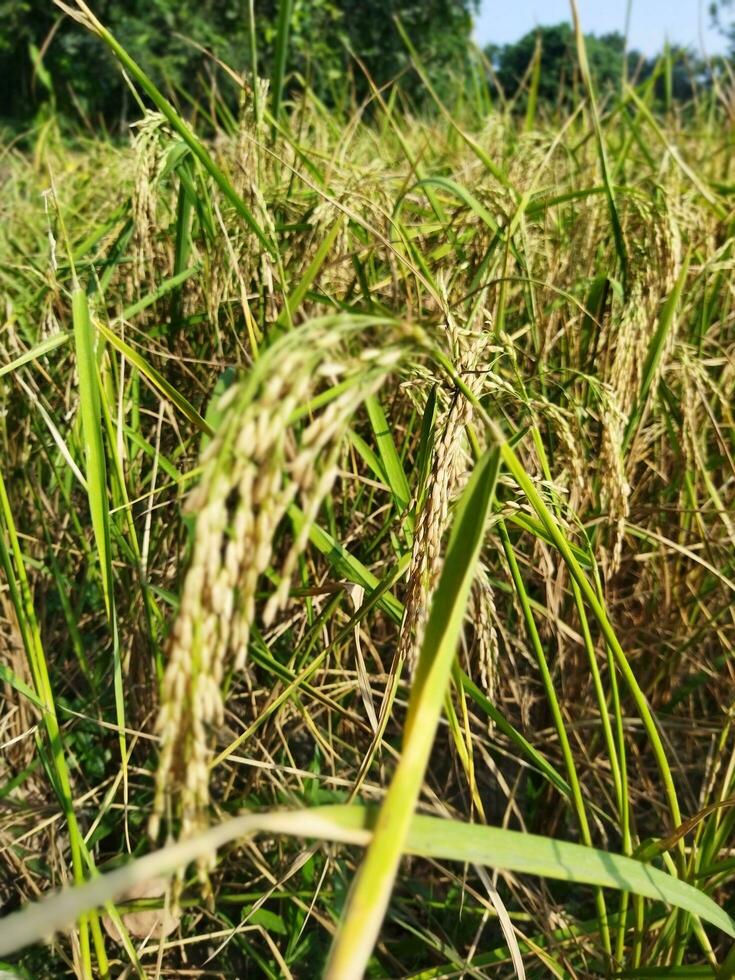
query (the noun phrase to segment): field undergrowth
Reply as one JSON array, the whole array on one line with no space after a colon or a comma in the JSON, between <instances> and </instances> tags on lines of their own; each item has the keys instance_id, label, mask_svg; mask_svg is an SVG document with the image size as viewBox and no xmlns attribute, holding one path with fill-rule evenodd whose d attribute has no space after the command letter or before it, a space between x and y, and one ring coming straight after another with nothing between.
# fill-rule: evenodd
<instances>
[{"instance_id":1,"label":"field undergrowth","mask_svg":"<svg viewBox=\"0 0 735 980\"><path fill-rule=\"evenodd\" d=\"M347 112L325 107L312 92L243 79L239 114L217 93L185 120L80 3L76 14L112 48L148 106L126 143L60 135L54 118L2 155L0 426L0 900L0 968L19 977L416 977L733 977L735 506L732 98L716 85L683 109L655 110L654 81L597 101L583 66L577 108L563 118L544 116L530 92L524 117L479 75L454 105L415 111L395 85Z\"/></svg>"}]
</instances>

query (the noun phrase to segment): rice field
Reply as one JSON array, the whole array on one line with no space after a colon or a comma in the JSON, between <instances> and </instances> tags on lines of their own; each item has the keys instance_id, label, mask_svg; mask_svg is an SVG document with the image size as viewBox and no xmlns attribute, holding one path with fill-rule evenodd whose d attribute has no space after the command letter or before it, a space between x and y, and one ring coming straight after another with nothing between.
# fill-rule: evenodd
<instances>
[{"instance_id":1,"label":"rice field","mask_svg":"<svg viewBox=\"0 0 735 980\"><path fill-rule=\"evenodd\" d=\"M734 977L735 667L735 357L733 93L724 81L665 111L655 103L654 80L596 99L581 40L578 106L562 118L536 105L530 76L524 113L497 93L481 66L451 106L440 100L416 55L429 106L417 110L394 85L342 115L307 90L230 75L241 96L236 115L219 95L184 118L80 1L74 13L111 48L146 104L127 141L62 136L54 118L1 154L0 437L0 975L17 977L440 978Z\"/></svg>"}]
</instances>

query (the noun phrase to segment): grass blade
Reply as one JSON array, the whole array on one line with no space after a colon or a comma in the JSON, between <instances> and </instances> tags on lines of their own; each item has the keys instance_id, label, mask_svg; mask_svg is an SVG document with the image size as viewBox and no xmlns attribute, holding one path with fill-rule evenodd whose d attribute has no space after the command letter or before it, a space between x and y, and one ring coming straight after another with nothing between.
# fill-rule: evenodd
<instances>
[{"instance_id":1,"label":"grass blade","mask_svg":"<svg viewBox=\"0 0 735 980\"><path fill-rule=\"evenodd\" d=\"M144 357L131 347L100 320L96 320L95 324L97 329L108 342L146 377L153 386L165 397L201 432L209 436L213 434L210 426L185 397L164 378Z\"/></svg>"},{"instance_id":2,"label":"grass blade","mask_svg":"<svg viewBox=\"0 0 735 980\"><path fill-rule=\"evenodd\" d=\"M623 890L688 911L735 939L735 921L708 896L696 888L645 863L624 856L532 834L413 814L409 820L404 845L404 853L468 863L587 885ZM337 805L301 810L249 814L226 821L205 833L154 852L78 887L60 891L0 920L0 955L9 955L65 927L87 911L119 898L134 885L172 872L231 841L257 833L278 834L365 846L373 841L381 814L373 808Z\"/></svg>"},{"instance_id":3,"label":"grass blade","mask_svg":"<svg viewBox=\"0 0 735 980\"><path fill-rule=\"evenodd\" d=\"M627 289L628 271L628 257L621 223L617 206L614 188L611 180L606 147L597 105L594 87L587 57L586 46L576 1L570 0L572 13L580 72L589 98L592 122L598 153L601 173L610 216L617 255L620 265L624 289Z\"/></svg>"},{"instance_id":4,"label":"grass blade","mask_svg":"<svg viewBox=\"0 0 735 980\"><path fill-rule=\"evenodd\" d=\"M68 341L70 336L67 332L62 332L52 336L37 344L23 354L15 358L10 362L0 367L0 377L6 375L56 349Z\"/></svg>"},{"instance_id":5,"label":"grass blade","mask_svg":"<svg viewBox=\"0 0 735 980\"><path fill-rule=\"evenodd\" d=\"M365 402L371 424L380 455L383 469L394 499L397 511L402 514L407 508L410 500L410 491L407 479L397 451L388 421L377 396L369 396Z\"/></svg>"},{"instance_id":6,"label":"grass blade","mask_svg":"<svg viewBox=\"0 0 735 980\"><path fill-rule=\"evenodd\" d=\"M643 369L641 387L637 400L633 407L624 437L623 448L627 449L637 430L646 407L654 380L657 376L660 363L670 335L675 325L677 312L689 271L690 257L688 254L684 261L678 278L670 295L665 302L661 312L657 329L652 339Z\"/></svg>"},{"instance_id":7,"label":"grass blade","mask_svg":"<svg viewBox=\"0 0 735 980\"><path fill-rule=\"evenodd\" d=\"M280 120L282 109L282 102L288 47L290 27L293 9L293 0L280 0L278 10L277 30L272 81L272 111L276 123Z\"/></svg>"},{"instance_id":8,"label":"grass blade","mask_svg":"<svg viewBox=\"0 0 735 980\"><path fill-rule=\"evenodd\" d=\"M102 418L96 354L86 292L78 286L72 295L72 307L79 388L80 411L85 460L85 473L89 505L108 617L112 614L113 595L107 484L105 456L102 438Z\"/></svg>"},{"instance_id":9,"label":"grass blade","mask_svg":"<svg viewBox=\"0 0 735 980\"><path fill-rule=\"evenodd\" d=\"M192 153L212 178L224 196L268 252L275 254L275 247L256 220L252 213L203 144L194 134L189 126L146 74L122 46L102 24L83 0L75 0L78 9L71 8L59 0L54 0L55 4L100 37L111 50L131 77L137 82L189 148Z\"/></svg>"},{"instance_id":10,"label":"grass blade","mask_svg":"<svg viewBox=\"0 0 735 980\"><path fill-rule=\"evenodd\" d=\"M343 918L333 944L326 975L331 980L349 980L363 975L387 907L433 743L455 655L470 589L481 547L499 470L499 452L493 448L477 463L459 504L441 578L435 594L410 698L401 757L376 823L369 849L355 879Z\"/></svg>"}]
</instances>

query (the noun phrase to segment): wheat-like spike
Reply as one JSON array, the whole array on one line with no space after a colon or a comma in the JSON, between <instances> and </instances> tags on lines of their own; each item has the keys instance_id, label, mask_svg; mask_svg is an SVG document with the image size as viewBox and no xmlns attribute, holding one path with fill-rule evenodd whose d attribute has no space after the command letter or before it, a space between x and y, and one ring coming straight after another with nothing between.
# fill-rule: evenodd
<instances>
[{"instance_id":1,"label":"wheat-like spike","mask_svg":"<svg viewBox=\"0 0 735 980\"><path fill-rule=\"evenodd\" d=\"M270 623L288 599L291 579L321 506L338 473L336 462L344 432L358 407L412 351L409 343L388 343L381 348L367 347L353 357L346 348L344 331L338 326L300 330L309 340L288 338L260 358L250 377L228 390L220 404L224 421L203 454L203 475L185 508L196 520L192 555L183 586L179 612L171 630L157 726L161 744L150 833L156 836L170 800L181 820L179 835L186 837L201 830L208 822L209 772L212 756L211 730L222 723L224 708L221 687L227 669L242 670L246 663L250 632L256 613L256 592L260 578L274 560L274 539L291 503L298 502L304 515L303 525L288 549L280 565L281 584L267 601L262 615L264 623ZM325 380L333 384L337 377L352 382L298 431L291 422L299 407L307 404ZM203 862L199 870L204 879L207 862Z\"/></svg>"}]
</instances>

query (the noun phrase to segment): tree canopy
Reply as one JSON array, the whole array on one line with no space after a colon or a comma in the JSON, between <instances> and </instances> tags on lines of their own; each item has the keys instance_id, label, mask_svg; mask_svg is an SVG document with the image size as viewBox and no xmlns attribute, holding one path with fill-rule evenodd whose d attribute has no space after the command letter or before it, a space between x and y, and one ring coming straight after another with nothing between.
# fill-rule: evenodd
<instances>
[{"instance_id":1,"label":"tree canopy","mask_svg":"<svg viewBox=\"0 0 735 980\"><path fill-rule=\"evenodd\" d=\"M731 56L735 51L735 0L715 0L709 4L710 16L714 24L729 41L729 48Z\"/></svg>"},{"instance_id":2,"label":"tree canopy","mask_svg":"<svg viewBox=\"0 0 735 980\"><path fill-rule=\"evenodd\" d=\"M215 90L232 104L238 94L217 64L218 59L238 72L250 72L252 44L249 11L252 7L258 75L272 78L280 12L287 13L289 25L286 72L294 87L305 83L330 105L348 99L362 100L370 91L370 78L378 87L400 77L402 89L417 99L424 90L410 67L411 55L396 23L400 23L440 91L452 91L451 81L467 73L473 15L480 0L240 0L94 0L95 13L168 96L181 104L210 104ZM50 105L64 113L120 130L136 112L129 89L106 47L55 6L52 0L0 0L0 74L7 82L0 90L0 118L27 124L40 108ZM502 91L523 110L532 78L537 78L537 100L541 107L567 109L576 102L579 88L575 39L569 22L532 30L515 43L486 49ZM622 35L586 36L588 58L598 93L602 98L619 91L625 72L639 82L652 77L653 92L661 103L690 100L698 84L707 83L711 70L687 50L668 51L663 71L658 61L627 50ZM718 0L711 12L735 50L735 0ZM536 56L540 60L533 77L530 70Z\"/></svg>"},{"instance_id":3,"label":"tree canopy","mask_svg":"<svg viewBox=\"0 0 735 980\"><path fill-rule=\"evenodd\" d=\"M370 88L362 72L353 70L355 52L377 85L387 83L409 64L409 55L394 21L398 17L418 52L438 78L464 66L477 0L289 0L253 0L259 75L270 77L280 6L291 8L287 70L307 78L314 89L328 99L348 81L348 89L361 98ZM0 0L0 76L13 81L0 90L0 116L22 118L46 99L51 86L60 109L117 124L126 115L127 95L125 84L103 46L47 0ZM207 49L238 72L250 67L250 25L247 1L235 3L230 0L96 0L93 11L159 85L180 101L199 97L210 88L217 63L201 49Z\"/></svg>"},{"instance_id":4,"label":"tree canopy","mask_svg":"<svg viewBox=\"0 0 735 980\"><path fill-rule=\"evenodd\" d=\"M503 46L489 45L485 51L494 68L498 84L508 98L516 98L521 107L526 104L535 57L540 57L537 94L538 104L567 109L577 103L580 82L575 37L569 22L550 26L544 26L527 33L517 42ZM620 90L624 76L638 83L650 80L654 97L659 103L686 102L693 97L697 85L708 83L712 69L686 48L667 48L662 57L647 58L634 50L626 50L624 37L619 32L598 36L590 33L584 37L591 74L598 94L603 98Z\"/></svg>"},{"instance_id":5,"label":"tree canopy","mask_svg":"<svg viewBox=\"0 0 735 980\"><path fill-rule=\"evenodd\" d=\"M538 93L539 102L552 104L561 102L568 104L574 101L574 89L577 79L577 57L574 33L569 22L550 26L544 26L527 33L517 42L500 47L491 45L485 50L495 66L498 80L505 93L510 96L519 89L532 63L538 45L541 59ZM599 89L608 90L618 86L622 77L625 44L622 35L616 33L598 37L588 34L585 39L590 67Z\"/></svg>"}]
</instances>

